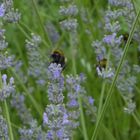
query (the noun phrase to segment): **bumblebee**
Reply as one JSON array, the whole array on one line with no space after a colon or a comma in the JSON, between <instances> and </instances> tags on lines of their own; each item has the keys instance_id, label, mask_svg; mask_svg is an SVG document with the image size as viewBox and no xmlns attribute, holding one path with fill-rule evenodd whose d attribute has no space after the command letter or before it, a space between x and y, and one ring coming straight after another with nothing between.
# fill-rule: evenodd
<instances>
[{"instance_id":1,"label":"bumblebee","mask_svg":"<svg viewBox=\"0 0 140 140\"><path fill-rule=\"evenodd\" d=\"M128 33L123 33L125 34L121 34L123 35L123 39L124 43L126 43L128 39L129 35ZM133 37L130 43L131 45L134 41L134 40Z\"/></svg>"},{"instance_id":2,"label":"bumblebee","mask_svg":"<svg viewBox=\"0 0 140 140\"><path fill-rule=\"evenodd\" d=\"M127 42L129 35L128 33L124 33L123 35L123 39L125 43Z\"/></svg>"},{"instance_id":3,"label":"bumblebee","mask_svg":"<svg viewBox=\"0 0 140 140\"><path fill-rule=\"evenodd\" d=\"M50 56L52 60L51 63L53 63L60 64L63 70L65 68L66 62L66 61L63 51L59 50L54 50L51 54L51 56Z\"/></svg>"},{"instance_id":4,"label":"bumblebee","mask_svg":"<svg viewBox=\"0 0 140 140\"><path fill-rule=\"evenodd\" d=\"M97 65L96 66L97 69L97 66L102 73L103 68L104 69L106 69L107 64L107 60L108 59L104 58L100 60L99 61Z\"/></svg>"}]
</instances>

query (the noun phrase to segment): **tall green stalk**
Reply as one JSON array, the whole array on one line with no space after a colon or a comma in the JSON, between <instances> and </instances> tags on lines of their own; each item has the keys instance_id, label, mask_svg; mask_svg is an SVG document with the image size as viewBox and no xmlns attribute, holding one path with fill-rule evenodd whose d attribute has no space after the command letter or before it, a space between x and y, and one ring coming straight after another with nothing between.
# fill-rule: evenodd
<instances>
[{"instance_id":1,"label":"tall green stalk","mask_svg":"<svg viewBox=\"0 0 140 140\"><path fill-rule=\"evenodd\" d=\"M107 83L106 79L104 79L101 90L101 93L99 103L98 112L97 116L99 116L100 115L103 104L104 95L105 93L106 83ZM111 52L109 48L108 57L107 58L108 62L107 62L105 70L109 69L108 68L109 60L110 60L110 56ZM98 117L97 118L98 120Z\"/></svg>"},{"instance_id":2,"label":"tall green stalk","mask_svg":"<svg viewBox=\"0 0 140 140\"><path fill-rule=\"evenodd\" d=\"M40 116L42 117L43 111L41 107L34 98L28 91L28 90L25 86L20 79L20 77L15 73L13 69L11 69L12 74L13 74L18 81L21 86L25 92L25 95L28 96L31 102Z\"/></svg>"},{"instance_id":3,"label":"tall green stalk","mask_svg":"<svg viewBox=\"0 0 140 140\"><path fill-rule=\"evenodd\" d=\"M7 103L5 99L4 103L4 107L6 119L8 126L9 134L10 140L14 140L13 131L12 132L12 127L10 119L10 116Z\"/></svg>"},{"instance_id":4,"label":"tall green stalk","mask_svg":"<svg viewBox=\"0 0 140 140\"><path fill-rule=\"evenodd\" d=\"M82 100L80 96L79 95L78 99L80 111L81 123L83 131L84 139L84 140L88 140L87 129L86 128L84 115L82 103Z\"/></svg>"},{"instance_id":5,"label":"tall green stalk","mask_svg":"<svg viewBox=\"0 0 140 140\"><path fill-rule=\"evenodd\" d=\"M96 140L97 135L99 131L100 126L103 119L106 111L109 105L113 94L113 90L115 86L117 79L118 76L121 69L122 65L127 53L130 43L132 39L132 35L133 36L136 25L137 24L140 13L140 9L133 23L130 33L129 37L124 49L123 54L120 61L117 69L112 83L108 92L108 94L104 104L103 108L99 117L96 124L91 140Z\"/></svg>"},{"instance_id":6,"label":"tall green stalk","mask_svg":"<svg viewBox=\"0 0 140 140\"><path fill-rule=\"evenodd\" d=\"M14 138L11 124L9 112L8 107L6 100L6 98L3 102L3 107L4 115L6 119L8 125L8 129L9 135L10 140L14 140ZM2 81L1 76L2 78L1 73L0 71L0 88L2 88L3 84L2 86Z\"/></svg>"},{"instance_id":7,"label":"tall green stalk","mask_svg":"<svg viewBox=\"0 0 140 140\"><path fill-rule=\"evenodd\" d=\"M106 80L105 80L102 85L101 93L99 101L99 104L97 116L99 116L100 115L103 104L103 102L105 91L106 84ZM97 118L98 120L98 117Z\"/></svg>"},{"instance_id":8,"label":"tall green stalk","mask_svg":"<svg viewBox=\"0 0 140 140\"><path fill-rule=\"evenodd\" d=\"M31 0L34 8L39 20L42 31L44 33L44 37L46 40L47 41L48 41L49 46L51 43L47 34L45 30L44 25L40 16L38 8L36 3L35 0Z\"/></svg>"},{"instance_id":9,"label":"tall green stalk","mask_svg":"<svg viewBox=\"0 0 140 140\"><path fill-rule=\"evenodd\" d=\"M87 129L86 130L85 119L83 109L81 96L79 94L78 96L78 100L80 111L81 124L82 126L84 139L87 140L88 140ZM73 72L75 76L77 72L76 68L75 57L75 52L72 51L76 50L72 47L74 47L73 44L72 35L70 32L70 42L71 52L72 58L72 62Z\"/></svg>"}]
</instances>

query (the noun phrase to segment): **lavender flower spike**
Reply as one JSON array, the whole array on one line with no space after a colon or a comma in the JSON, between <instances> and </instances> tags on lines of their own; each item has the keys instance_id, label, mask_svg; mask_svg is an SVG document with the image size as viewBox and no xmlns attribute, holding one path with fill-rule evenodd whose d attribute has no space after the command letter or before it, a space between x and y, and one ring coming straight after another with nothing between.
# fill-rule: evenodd
<instances>
[{"instance_id":1,"label":"lavender flower spike","mask_svg":"<svg viewBox=\"0 0 140 140\"><path fill-rule=\"evenodd\" d=\"M44 126L47 126L48 130L46 135L46 139L48 140L52 140L56 139L61 140L69 140L71 136L69 135L71 135L68 130L69 122L68 118L67 111L63 102L64 96L63 97L64 85L64 78L61 73L62 69L61 65L55 63L51 63L48 68L47 73L48 78L49 82L48 89L48 98L50 102L50 103L46 108L43 117Z\"/></svg>"},{"instance_id":2,"label":"lavender flower spike","mask_svg":"<svg viewBox=\"0 0 140 140\"><path fill-rule=\"evenodd\" d=\"M2 84L3 82L2 86L0 90L0 100L2 101L6 99L6 98L10 96L10 94L14 92L15 90L14 82L14 78L12 76L10 79L8 84L7 81L7 75L5 74L3 75L2 76Z\"/></svg>"},{"instance_id":3,"label":"lavender flower spike","mask_svg":"<svg viewBox=\"0 0 140 140\"><path fill-rule=\"evenodd\" d=\"M5 120L1 114L0 115L0 140L4 139L5 140L9 140L8 128L6 120ZM0 113L1 113L1 112L0 111Z\"/></svg>"},{"instance_id":4,"label":"lavender flower spike","mask_svg":"<svg viewBox=\"0 0 140 140\"><path fill-rule=\"evenodd\" d=\"M0 6L0 17L3 17L5 13L5 8L3 2Z\"/></svg>"}]
</instances>

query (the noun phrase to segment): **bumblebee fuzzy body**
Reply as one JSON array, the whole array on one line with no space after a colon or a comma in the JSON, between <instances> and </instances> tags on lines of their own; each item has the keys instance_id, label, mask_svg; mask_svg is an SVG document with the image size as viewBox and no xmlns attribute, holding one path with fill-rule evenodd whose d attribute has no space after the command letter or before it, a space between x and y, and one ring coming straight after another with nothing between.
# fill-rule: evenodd
<instances>
[{"instance_id":1,"label":"bumblebee fuzzy body","mask_svg":"<svg viewBox=\"0 0 140 140\"><path fill-rule=\"evenodd\" d=\"M65 62L66 64L65 59L64 53L60 50L54 50L51 55L52 60L51 63L53 63L60 64L63 69L65 68Z\"/></svg>"},{"instance_id":2,"label":"bumblebee fuzzy body","mask_svg":"<svg viewBox=\"0 0 140 140\"><path fill-rule=\"evenodd\" d=\"M129 34L127 33L123 33L125 34L121 34L123 35L123 39L124 43L126 43L129 37ZM133 37L130 43L130 44L134 43L134 39Z\"/></svg>"},{"instance_id":3,"label":"bumblebee fuzzy body","mask_svg":"<svg viewBox=\"0 0 140 140\"><path fill-rule=\"evenodd\" d=\"M124 43L125 42L127 42L129 35L128 33L124 33L123 36Z\"/></svg>"},{"instance_id":4,"label":"bumblebee fuzzy body","mask_svg":"<svg viewBox=\"0 0 140 140\"><path fill-rule=\"evenodd\" d=\"M106 69L107 64L107 60L108 59L104 58L100 60L96 66L97 67L101 70L99 71L102 71L102 69Z\"/></svg>"}]
</instances>

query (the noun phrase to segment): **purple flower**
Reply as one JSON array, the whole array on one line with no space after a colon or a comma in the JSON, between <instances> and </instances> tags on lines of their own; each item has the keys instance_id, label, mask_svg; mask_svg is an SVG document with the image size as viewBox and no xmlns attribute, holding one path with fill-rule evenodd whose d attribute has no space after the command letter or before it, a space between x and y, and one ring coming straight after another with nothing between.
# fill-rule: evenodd
<instances>
[{"instance_id":1,"label":"purple flower","mask_svg":"<svg viewBox=\"0 0 140 140\"><path fill-rule=\"evenodd\" d=\"M79 85L75 85L74 89L75 87L75 92L78 92L76 93L80 92L81 86Z\"/></svg>"},{"instance_id":2,"label":"purple flower","mask_svg":"<svg viewBox=\"0 0 140 140\"><path fill-rule=\"evenodd\" d=\"M5 5L4 9L5 8L4 10L2 5L1 7L2 11L1 9L2 14L1 12L2 16L4 16L4 18L3 19L8 22L10 23L14 23L18 22L21 16L21 15L18 10L19 9L14 9L13 4L13 0L8 0L7 2L6 0L4 7Z\"/></svg>"},{"instance_id":3,"label":"purple flower","mask_svg":"<svg viewBox=\"0 0 140 140\"><path fill-rule=\"evenodd\" d=\"M56 79L60 77L61 70L60 72L57 68L53 73L54 78Z\"/></svg>"},{"instance_id":4,"label":"purple flower","mask_svg":"<svg viewBox=\"0 0 140 140\"><path fill-rule=\"evenodd\" d=\"M11 77L8 84L7 81L7 75L5 74L3 75L2 76L2 88L0 90L0 100L2 101L6 99L6 98L10 96L10 94L15 92L14 79L15 78Z\"/></svg>"},{"instance_id":5,"label":"purple flower","mask_svg":"<svg viewBox=\"0 0 140 140\"><path fill-rule=\"evenodd\" d=\"M78 13L78 9L76 5L69 5L68 7L62 6L60 6L60 8L59 13L64 16L76 16Z\"/></svg>"},{"instance_id":6,"label":"purple flower","mask_svg":"<svg viewBox=\"0 0 140 140\"><path fill-rule=\"evenodd\" d=\"M110 68L106 69L102 68L101 69L98 67L96 67L96 69L98 76L102 77L103 78L113 78L114 76L114 71Z\"/></svg>"},{"instance_id":7,"label":"purple flower","mask_svg":"<svg viewBox=\"0 0 140 140\"><path fill-rule=\"evenodd\" d=\"M59 129L56 133L58 139L63 139L64 131L63 129Z\"/></svg>"},{"instance_id":8,"label":"purple flower","mask_svg":"<svg viewBox=\"0 0 140 140\"><path fill-rule=\"evenodd\" d=\"M114 33L110 35L106 35L103 39L103 42L111 46L115 46L115 45L119 46L121 43L122 37L124 36L116 37L116 35L118 34Z\"/></svg>"},{"instance_id":9,"label":"purple flower","mask_svg":"<svg viewBox=\"0 0 140 140\"><path fill-rule=\"evenodd\" d=\"M74 32L72 33L76 32L76 31L78 24L77 19L75 17L78 13L78 9L76 5L72 2L70 3L66 6L62 5L64 6L60 6L60 10L59 11L60 15L65 16L63 17L67 17L62 21L61 20L60 25L62 29L62 30L66 30L70 32Z\"/></svg>"},{"instance_id":10,"label":"purple flower","mask_svg":"<svg viewBox=\"0 0 140 140\"><path fill-rule=\"evenodd\" d=\"M94 104L94 99L90 96L89 95L88 100L89 104L92 105Z\"/></svg>"},{"instance_id":11,"label":"purple flower","mask_svg":"<svg viewBox=\"0 0 140 140\"><path fill-rule=\"evenodd\" d=\"M63 117L63 125L70 123L69 122L68 117L69 116L65 113Z\"/></svg>"},{"instance_id":12,"label":"purple flower","mask_svg":"<svg viewBox=\"0 0 140 140\"><path fill-rule=\"evenodd\" d=\"M76 30L78 26L77 19L66 19L60 22L60 24L62 29L64 30L71 31L75 31Z\"/></svg>"},{"instance_id":13,"label":"purple flower","mask_svg":"<svg viewBox=\"0 0 140 140\"><path fill-rule=\"evenodd\" d=\"M0 17L3 17L5 13L5 7L3 3L0 5Z\"/></svg>"},{"instance_id":14,"label":"purple flower","mask_svg":"<svg viewBox=\"0 0 140 140\"><path fill-rule=\"evenodd\" d=\"M4 38L5 29L0 29L0 38Z\"/></svg>"},{"instance_id":15,"label":"purple flower","mask_svg":"<svg viewBox=\"0 0 140 140\"><path fill-rule=\"evenodd\" d=\"M73 99L69 101L67 105L69 108L76 108L80 105L78 105L78 101L75 99Z\"/></svg>"},{"instance_id":16,"label":"purple flower","mask_svg":"<svg viewBox=\"0 0 140 140\"><path fill-rule=\"evenodd\" d=\"M47 105L46 109L43 116L44 124L45 125L47 126L48 130L47 134L47 138L48 140L52 140L57 138L58 139L63 139L68 136L72 134L67 132L69 127L66 127L69 125L68 114L67 116L67 111L63 102L64 96L63 97L64 85L64 78L62 75L62 69L61 65L55 63L51 63L48 68L47 71L47 75L49 83L48 86L48 99L50 103L51 104Z\"/></svg>"},{"instance_id":17,"label":"purple flower","mask_svg":"<svg viewBox=\"0 0 140 140\"><path fill-rule=\"evenodd\" d=\"M53 132L52 131L48 131L47 134L47 139L49 140L53 140Z\"/></svg>"},{"instance_id":18,"label":"purple flower","mask_svg":"<svg viewBox=\"0 0 140 140\"><path fill-rule=\"evenodd\" d=\"M103 40L105 43L110 44L112 43L110 42L114 42L113 41L116 36L115 32L114 34L105 36Z\"/></svg>"},{"instance_id":19,"label":"purple flower","mask_svg":"<svg viewBox=\"0 0 140 140\"><path fill-rule=\"evenodd\" d=\"M28 128L24 126L24 127L19 129L20 136L20 140L45 140L46 138L45 139L46 136L44 132L41 127L40 125L39 127L36 120L32 120L29 125L29 128Z\"/></svg>"},{"instance_id":20,"label":"purple flower","mask_svg":"<svg viewBox=\"0 0 140 140\"><path fill-rule=\"evenodd\" d=\"M105 59L106 53L106 49L102 42L101 42L97 40L92 42L92 46L95 50L96 56L97 61L102 60L104 57Z\"/></svg>"},{"instance_id":21,"label":"purple flower","mask_svg":"<svg viewBox=\"0 0 140 140\"><path fill-rule=\"evenodd\" d=\"M61 74L62 68L60 64L57 65L56 63L51 63L48 68L47 73L49 79L52 80L56 80L60 78Z\"/></svg>"},{"instance_id":22,"label":"purple flower","mask_svg":"<svg viewBox=\"0 0 140 140\"><path fill-rule=\"evenodd\" d=\"M48 124L48 120L47 113L44 112L43 117L43 122L44 124Z\"/></svg>"},{"instance_id":23,"label":"purple flower","mask_svg":"<svg viewBox=\"0 0 140 140\"><path fill-rule=\"evenodd\" d=\"M64 139L62 138L67 137L72 134L70 133L68 133L69 127L68 127L70 124L70 120L69 122L67 112L64 105L62 104L55 105L53 104L49 104L51 105L47 105L46 110L45 109L43 120L44 118L44 126L45 124L48 128L47 137L48 140L52 140L56 138L57 137L59 139Z\"/></svg>"},{"instance_id":24,"label":"purple flower","mask_svg":"<svg viewBox=\"0 0 140 140\"><path fill-rule=\"evenodd\" d=\"M0 140L2 138L6 140L9 140L8 131L8 126L6 121L4 117L0 114Z\"/></svg>"},{"instance_id":25,"label":"purple flower","mask_svg":"<svg viewBox=\"0 0 140 140\"><path fill-rule=\"evenodd\" d=\"M32 115L28 109L25 104L25 99L24 95L23 95L19 93L16 94L15 92L14 94L12 94L11 106L15 108L17 111L17 113L23 123L24 124L28 124L33 120Z\"/></svg>"}]
</instances>

